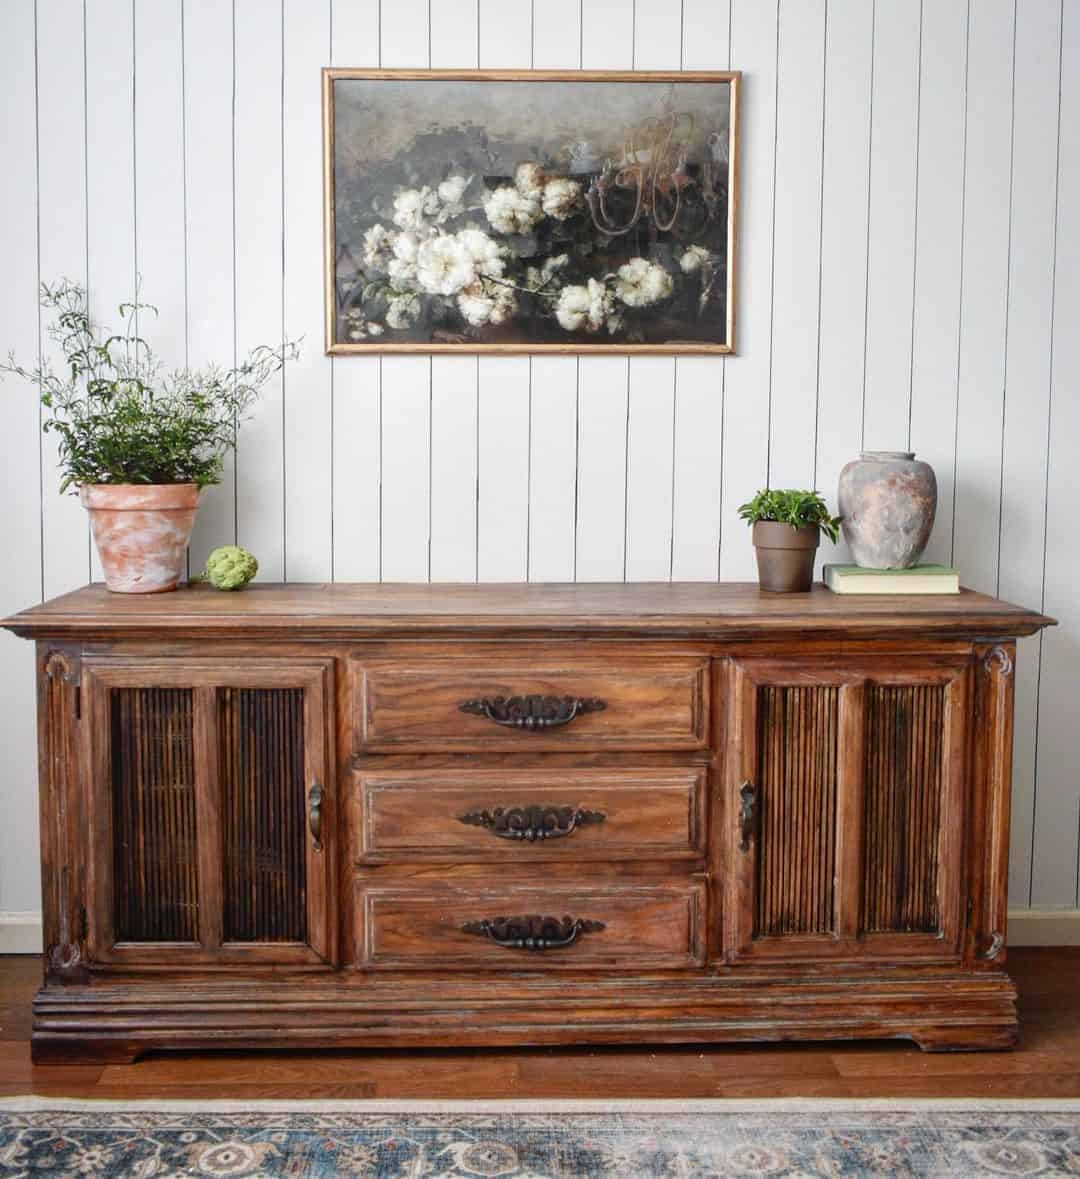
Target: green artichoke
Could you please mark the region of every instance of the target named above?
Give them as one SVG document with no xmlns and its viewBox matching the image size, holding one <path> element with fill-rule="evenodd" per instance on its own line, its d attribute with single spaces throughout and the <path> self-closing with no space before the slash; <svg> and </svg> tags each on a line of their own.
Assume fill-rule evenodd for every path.
<svg viewBox="0 0 1080 1179">
<path fill-rule="evenodd" d="M 227 544 L 213 550 L 208 557 L 202 577 L 218 590 L 229 591 L 242 589 L 254 578 L 258 569 L 257 559 L 249 552 L 241 547 Z"/>
</svg>

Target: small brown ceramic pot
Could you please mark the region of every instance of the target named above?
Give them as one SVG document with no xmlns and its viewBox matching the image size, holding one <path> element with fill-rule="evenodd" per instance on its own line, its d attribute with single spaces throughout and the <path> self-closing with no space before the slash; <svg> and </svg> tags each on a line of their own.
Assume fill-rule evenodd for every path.
<svg viewBox="0 0 1080 1179">
<path fill-rule="evenodd" d="M 200 493 L 196 484 L 176 484 L 156 485 L 107 484 L 80 487 L 80 497 L 89 514 L 93 534 L 109 591 L 121 593 L 154 593 L 174 590 L 181 578 Z"/>
<path fill-rule="evenodd" d="M 785 523 L 758 521 L 753 524 L 753 541 L 756 551 L 760 589 L 770 592 L 807 592 L 811 590 L 816 554 L 820 539 L 818 525 L 807 525 L 797 528 Z"/>
</svg>

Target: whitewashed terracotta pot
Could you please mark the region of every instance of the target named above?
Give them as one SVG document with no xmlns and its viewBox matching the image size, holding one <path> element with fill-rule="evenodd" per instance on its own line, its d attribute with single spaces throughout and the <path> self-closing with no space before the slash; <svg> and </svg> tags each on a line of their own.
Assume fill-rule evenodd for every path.
<svg viewBox="0 0 1080 1179">
<path fill-rule="evenodd" d="M 196 484 L 141 485 L 107 484 L 82 486 L 79 497 L 87 510 L 108 589 L 120 593 L 155 593 L 175 590 L 184 571 L 185 557 L 201 492 Z"/>
</svg>

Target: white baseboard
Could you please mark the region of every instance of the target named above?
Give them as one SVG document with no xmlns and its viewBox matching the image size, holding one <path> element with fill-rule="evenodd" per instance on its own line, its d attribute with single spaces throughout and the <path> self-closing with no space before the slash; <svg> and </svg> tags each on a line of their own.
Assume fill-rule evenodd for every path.
<svg viewBox="0 0 1080 1179">
<path fill-rule="evenodd" d="M 0 954 L 39 954 L 42 948 L 41 914 L 35 911 L 23 912 L 0 911 Z"/>
<path fill-rule="evenodd" d="M 1036 946 L 1067 946 L 1080 945 L 1080 909 L 1070 908 L 1043 907 L 1024 909 L 1011 909 L 1009 915 L 1008 944 L 1013 947 Z M 41 920 L 38 912 L 0 912 L 0 954 L 38 954 L 42 948 Z"/>
<path fill-rule="evenodd" d="M 1008 920 L 1008 946 L 1013 947 L 1036 946 L 1080 946 L 1080 909 L 1048 907 L 1010 910 Z"/>
</svg>

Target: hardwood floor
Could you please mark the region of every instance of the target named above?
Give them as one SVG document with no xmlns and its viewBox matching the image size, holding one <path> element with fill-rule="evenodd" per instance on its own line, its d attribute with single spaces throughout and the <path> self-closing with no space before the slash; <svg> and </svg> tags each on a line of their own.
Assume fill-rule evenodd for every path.
<svg viewBox="0 0 1080 1179">
<path fill-rule="evenodd" d="M 1080 1097 L 1080 947 L 1011 950 L 1008 963 L 1021 997 L 1021 1047 L 1012 1053 L 926 1054 L 904 1042 L 724 1047 L 544 1049 L 481 1051 L 163 1054 L 126 1066 L 72 1066 L 32 1067 L 29 1054 L 30 1004 L 41 971 L 38 957 L 0 957 L 0 1096 L 36 1094 L 119 1099 L 172 1098 L 427 1098 L 840 1097 Z"/>
</svg>

